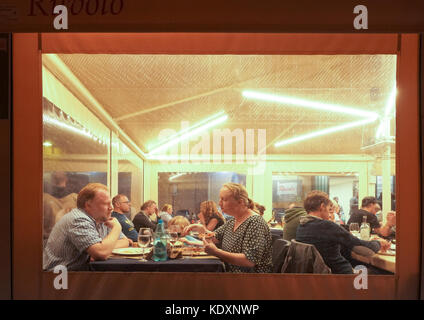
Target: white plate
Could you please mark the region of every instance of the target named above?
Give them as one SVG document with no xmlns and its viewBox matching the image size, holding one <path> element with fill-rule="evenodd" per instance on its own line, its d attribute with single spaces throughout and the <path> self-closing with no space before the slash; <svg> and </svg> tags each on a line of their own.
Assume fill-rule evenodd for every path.
<svg viewBox="0 0 424 320">
<path fill-rule="evenodd" d="M 121 248 L 115 249 L 111 252 L 114 254 L 119 255 L 133 256 L 136 255 L 142 255 L 144 250 L 143 248 L 139 248 L 134 247 L 130 248 Z"/>
</svg>

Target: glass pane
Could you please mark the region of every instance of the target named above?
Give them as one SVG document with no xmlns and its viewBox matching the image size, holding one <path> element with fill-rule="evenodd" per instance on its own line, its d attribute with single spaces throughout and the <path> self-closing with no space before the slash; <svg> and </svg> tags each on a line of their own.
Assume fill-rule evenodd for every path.
<svg viewBox="0 0 424 320">
<path fill-rule="evenodd" d="M 44 241 L 46 241 L 54 225 L 67 213 L 76 206 L 76 200 L 78 192 L 89 183 L 95 182 L 107 185 L 107 174 L 109 141 L 98 137 L 91 133 L 83 124 L 76 121 L 44 97 L 43 102 L 43 173 L 44 193 L 43 197 L 44 227 Z"/>
<path fill-rule="evenodd" d="M 132 151 L 124 144 L 119 140 L 115 156 L 117 156 L 118 162 L 118 193 L 127 196 L 131 204 L 131 211 L 127 215 L 131 220 L 136 215 L 140 208 L 142 203 L 143 191 L 143 161 Z"/>
<path fill-rule="evenodd" d="M 171 204 L 175 213 L 180 212 L 187 212 L 190 217 L 200 212 L 200 203 L 209 200 L 214 201 L 217 205 L 219 211 L 219 192 L 223 184 L 227 182 L 234 182 L 246 185 L 246 175 L 230 172 L 158 172 L 158 185 L 159 189 L 158 194 L 159 208 L 165 204 Z"/>
</svg>

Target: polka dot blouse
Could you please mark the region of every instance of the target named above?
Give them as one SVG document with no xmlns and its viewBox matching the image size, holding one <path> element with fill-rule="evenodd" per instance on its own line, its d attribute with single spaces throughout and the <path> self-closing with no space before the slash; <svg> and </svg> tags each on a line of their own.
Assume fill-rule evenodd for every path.
<svg viewBox="0 0 424 320">
<path fill-rule="evenodd" d="M 233 253 L 244 253 L 248 260 L 254 263 L 255 267 L 242 267 L 226 263 L 226 271 L 236 273 L 261 273 L 272 272 L 272 239 L 269 227 L 261 216 L 257 215 L 253 215 L 248 218 L 234 231 L 235 219 L 230 219 L 222 226 L 215 230 L 215 236 L 222 250 Z"/>
</svg>

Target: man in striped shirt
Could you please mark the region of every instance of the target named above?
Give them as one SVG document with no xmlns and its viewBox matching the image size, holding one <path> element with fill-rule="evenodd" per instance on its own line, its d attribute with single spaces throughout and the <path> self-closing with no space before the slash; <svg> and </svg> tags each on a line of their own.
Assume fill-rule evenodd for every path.
<svg viewBox="0 0 424 320">
<path fill-rule="evenodd" d="M 123 235 L 121 231 L 121 225 L 117 219 L 111 217 L 112 208 L 111 201 L 107 187 L 98 183 L 90 183 L 79 192 L 77 200 L 77 207 L 64 216 L 53 228 L 45 247 L 43 255 L 43 269 L 49 271 L 58 265 L 62 265 L 68 268 L 68 270 L 88 270 L 88 263 L 90 259 L 97 260 L 105 260 L 111 254 L 113 249 L 130 246 L 133 243 Z"/>
</svg>

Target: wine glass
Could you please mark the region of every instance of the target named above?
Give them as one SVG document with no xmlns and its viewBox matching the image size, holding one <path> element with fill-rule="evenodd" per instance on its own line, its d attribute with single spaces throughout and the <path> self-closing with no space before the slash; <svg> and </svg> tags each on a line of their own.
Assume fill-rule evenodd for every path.
<svg viewBox="0 0 424 320">
<path fill-rule="evenodd" d="M 172 230 L 168 230 L 170 231 L 168 232 L 170 237 L 170 239 L 169 239 L 171 244 L 173 245 L 171 246 L 174 246 L 178 239 L 178 232 Z"/>
<path fill-rule="evenodd" d="M 351 233 L 351 234 L 358 238 L 360 238 L 360 233 L 359 224 L 357 223 L 352 223 L 349 225 L 349 229 Z"/>
<path fill-rule="evenodd" d="M 141 261 L 147 261 L 145 258 L 146 249 L 150 244 L 152 236 L 152 232 L 150 228 L 140 228 L 138 238 L 138 243 L 141 248 L 143 248 L 143 253 Z"/>
</svg>

